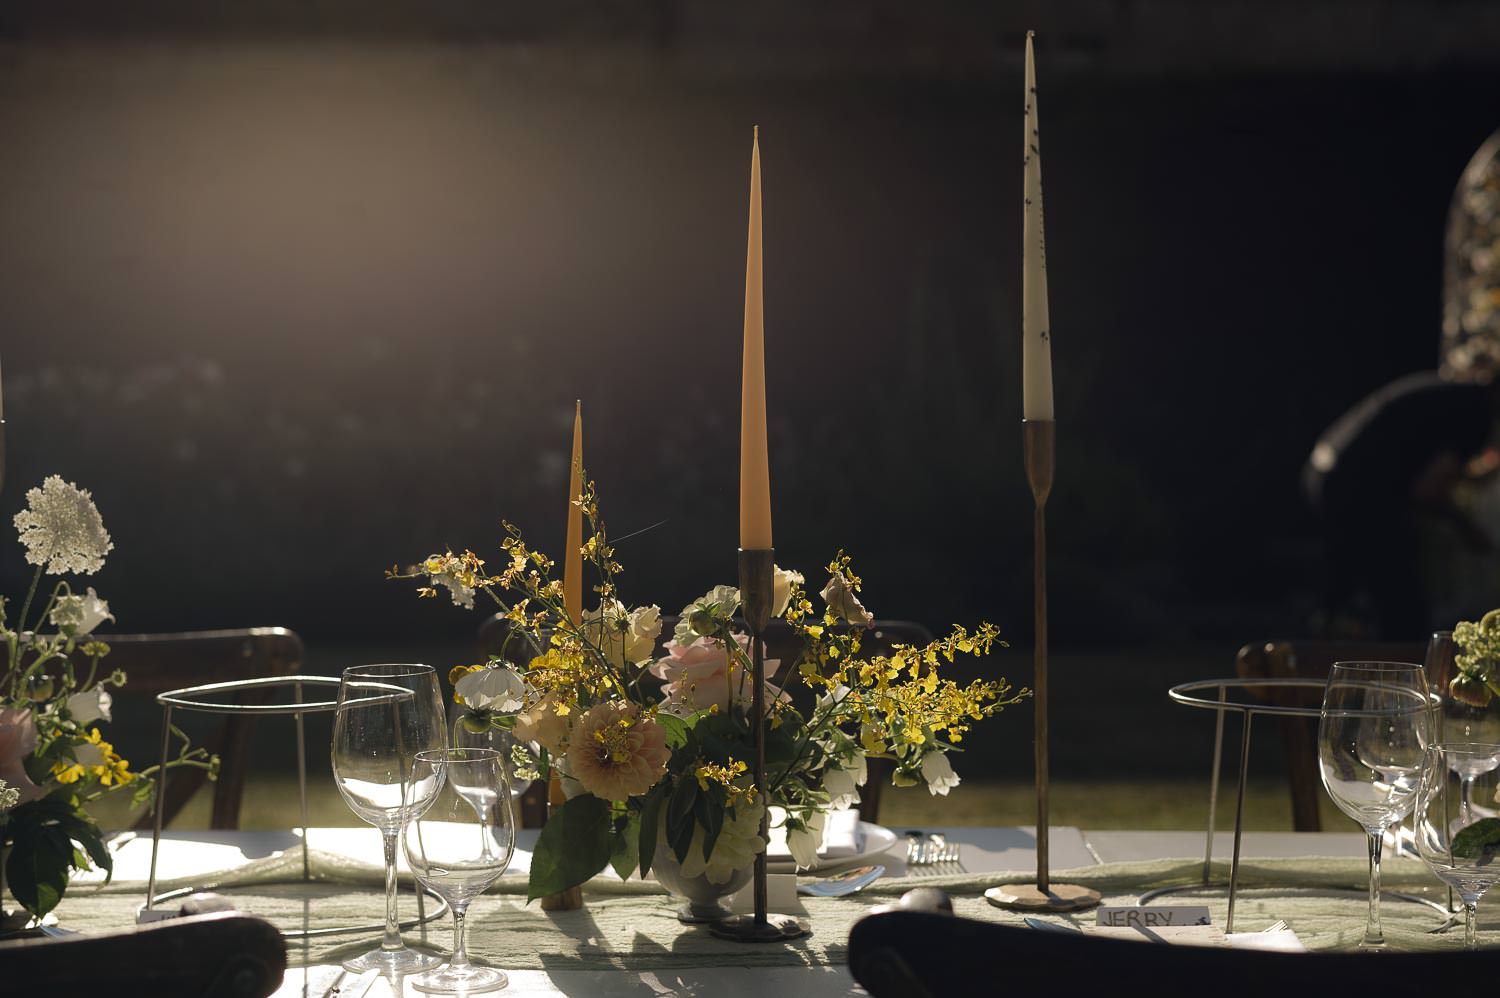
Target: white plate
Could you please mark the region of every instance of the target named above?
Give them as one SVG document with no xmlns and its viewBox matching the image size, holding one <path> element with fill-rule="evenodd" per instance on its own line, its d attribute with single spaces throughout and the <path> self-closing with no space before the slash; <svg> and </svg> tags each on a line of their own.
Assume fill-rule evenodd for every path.
<svg viewBox="0 0 1500 998">
<path fill-rule="evenodd" d="M 857 855 L 827 858 L 820 857 L 812 867 L 806 870 L 797 871 L 793 860 L 789 858 L 768 857 L 767 868 L 769 872 L 780 873 L 799 872 L 803 874 L 818 874 L 845 867 L 865 865 L 897 844 L 898 836 L 889 829 L 876 824 L 860 821 L 859 827 L 863 835 L 864 849 Z"/>
</svg>

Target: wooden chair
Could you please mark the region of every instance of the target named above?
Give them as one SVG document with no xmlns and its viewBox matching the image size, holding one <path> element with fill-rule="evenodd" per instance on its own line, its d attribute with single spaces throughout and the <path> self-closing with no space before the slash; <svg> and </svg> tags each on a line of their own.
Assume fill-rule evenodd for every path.
<svg viewBox="0 0 1500 998">
<path fill-rule="evenodd" d="M 898 620 L 876 620 L 863 639 L 861 655 L 888 655 L 896 645 L 925 645 L 932 640 L 932 633 L 920 623 Z M 479 628 L 477 643 L 480 658 L 507 654 L 513 659 L 525 657 L 523 647 L 510 640 L 510 622 L 498 612 L 484 621 Z M 772 621 L 766 636 L 766 658 L 784 662 L 778 675 L 790 679 L 788 673 L 801 654 L 803 641 L 786 622 L 778 619 Z M 870 760 L 868 781 L 860 790 L 859 814 L 862 820 L 874 822 L 877 818 L 882 787 L 888 782 L 892 769 L 888 760 Z M 539 827 L 546 822 L 546 788 L 539 783 L 529 788 L 520 799 L 522 827 Z M 663 615 L 659 650 L 670 640 L 679 618 L 674 615 Z"/>
<path fill-rule="evenodd" d="M 290 675 L 299 672 L 303 658 L 303 643 L 295 633 L 282 627 L 161 634 L 96 635 L 112 649 L 100 664 L 102 670 L 121 669 L 127 674 L 128 683 L 114 695 L 123 698 L 150 698 L 172 689 L 234 680 Z M 254 717 L 225 716 L 208 740 L 197 743 L 221 758 L 221 768 L 213 790 L 211 829 L 237 829 L 254 727 Z M 207 778 L 202 769 L 186 768 L 171 773 L 163 819 L 170 822 Z M 137 822 L 136 828 L 150 828 L 152 813 L 148 810 Z"/>
<path fill-rule="evenodd" d="M 266 921 L 233 911 L 173 919 L 104 935 L 79 935 L 0 942 L 0 974 L 6 994 L 105 995 L 115 998 L 157 998 L 162 995 L 189 998 L 267 998 L 281 986 L 286 966 L 286 949 L 278 930 Z"/>
<path fill-rule="evenodd" d="M 1444 995 L 1478 998 L 1492 994 L 1500 965 L 1500 949 L 1483 949 L 1475 953 L 1441 952 L 1389 953 L 1375 959 L 1364 953 L 1280 953 L 1204 946 L 1170 945 L 1090 937 L 1080 933 L 1052 932 L 918 911 L 891 911 L 862 918 L 851 930 L 848 953 L 852 976 L 875 998 L 919 998 L 999 992 L 1019 994 L 1079 994 L 1121 992 L 1139 987 L 1144 994 L 1193 996 L 1209 992 L 1217 998 L 1265 998 L 1270 995 L 1381 993 L 1395 982 L 1441 981 Z"/>
<path fill-rule="evenodd" d="M 1279 641 L 1245 644 L 1236 657 L 1236 673 L 1241 679 L 1276 678 L 1326 679 L 1333 664 L 1339 661 L 1382 661 L 1423 663 L 1426 652 L 1425 644 L 1327 641 Z M 1318 772 L 1317 719 L 1309 717 L 1278 717 L 1283 735 L 1295 831 L 1320 831 L 1319 803 L 1324 793 Z M 1250 690 L 1268 704 L 1316 708 L 1321 705 L 1321 692 L 1314 688 L 1268 687 Z"/>
</svg>

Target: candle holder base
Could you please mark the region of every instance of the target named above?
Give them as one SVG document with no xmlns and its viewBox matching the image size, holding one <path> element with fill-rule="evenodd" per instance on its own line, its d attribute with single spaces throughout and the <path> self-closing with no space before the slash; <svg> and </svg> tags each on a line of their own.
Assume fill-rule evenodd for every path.
<svg viewBox="0 0 1500 998">
<path fill-rule="evenodd" d="M 984 896 L 990 904 L 1003 909 L 1016 911 L 1061 913 L 1083 911 L 1098 906 L 1101 902 L 1100 892 L 1079 885 L 1067 884 L 1052 884 L 1044 891 L 1034 884 L 1010 884 L 987 889 Z"/>
<path fill-rule="evenodd" d="M 792 916 L 770 913 L 763 924 L 757 924 L 756 916 L 749 914 L 734 915 L 710 924 L 710 931 L 717 937 L 737 942 L 758 943 L 786 942 L 809 935 L 811 931 L 807 924 Z"/>
</svg>

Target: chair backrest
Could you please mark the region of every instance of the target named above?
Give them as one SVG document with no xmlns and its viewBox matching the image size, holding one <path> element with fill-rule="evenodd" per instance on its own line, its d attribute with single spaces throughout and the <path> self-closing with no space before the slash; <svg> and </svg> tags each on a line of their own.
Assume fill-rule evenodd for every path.
<svg viewBox="0 0 1500 998">
<path fill-rule="evenodd" d="M 849 967 L 856 980 L 875 998 L 915 998 L 986 993 L 1002 981 L 1005 992 L 1020 994 L 1081 994 L 1119 991 L 1132 984 L 1146 992 L 1188 996 L 1208 989 L 1218 998 L 1263 998 L 1267 995 L 1376 992 L 1389 989 L 1393 981 L 1442 981 L 1445 995 L 1479 996 L 1491 994 L 1500 968 L 1500 949 L 1483 949 L 1475 953 L 1439 952 L 1390 953 L 1375 959 L 1364 953 L 1281 953 L 1208 946 L 1168 945 L 1091 937 L 1080 933 L 1052 932 L 918 911 L 895 911 L 868 916 L 854 924 L 849 941 Z"/>
<path fill-rule="evenodd" d="M 1427 646 L 1421 644 L 1348 641 L 1297 641 L 1279 640 L 1247 644 L 1239 650 L 1236 660 L 1236 673 L 1241 679 L 1280 678 L 1326 679 L 1334 663 L 1341 661 L 1385 661 L 1423 664 Z M 1320 831 L 1319 803 L 1323 795 L 1317 760 L 1316 720 L 1308 717 L 1280 717 L 1295 831 Z M 1315 708 L 1321 705 L 1321 691 L 1310 687 L 1251 687 L 1251 692 L 1269 704 Z"/>
<path fill-rule="evenodd" d="M 887 655 L 898 645 L 924 645 L 933 640 L 931 632 L 920 623 L 900 620 L 875 620 L 862 639 L 861 655 Z M 767 659 L 779 659 L 784 664 L 777 676 L 789 683 L 792 665 L 801 657 L 802 639 L 784 620 L 772 620 L 765 637 Z M 510 621 L 498 612 L 481 623 L 477 637 L 477 649 L 481 658 L 508 653 L 512 659 L 525 657 L 511 638 Z M 862 789 L 859 810 L 862 820 L 874 822 L 877 818 L 882 787 L 889 780 L 891 765 L 885 760 L 870 760 L 868 781 Z M 538 785 L 530 788 L 521 796 L 522 827 L 538 827 L 546 821 L 546 789 Z M 674 615 L 663 615 L 659 652 L 671 638 L 679 618 Z"/>
<path fill-rule="evenodd" d="M 297 674 L 303 660 L 303 643 L 295 633 L 283 627 L 156 634 L 95 635 L 111 647 L 100 668 L 124 670 L 129 681 L 116 695 L 127 698 L 153 697 L 168 690 L 217 682 Z M 204 746 L 221 758 L 220 774 L 213 788 L 212 829 L 237 829 L 254 727 L 254 718 L 226 714 Z M 198 768 L 174 770 L 169 779 L 164 820 L 171 821 L 204 782 L 206 774 Z M 150 827 L 150 812 L 140 818 L 137 827 Z"/>
<path fill-rule="evenodd" d="M 166 995 L 211 998 L 265 998 L 275 993 L 282 983 L 286 966 L 286 947 L 277 929 L 266 921 L 233 911 L 168 920 L 107 934 L 83 934 L 0 943 L 0 957 L 7 993 L 21 993 L 29 983 L 39 992 L 62 995 L 106 994 L 112 998 L 155 998 Z"/>
</svg>

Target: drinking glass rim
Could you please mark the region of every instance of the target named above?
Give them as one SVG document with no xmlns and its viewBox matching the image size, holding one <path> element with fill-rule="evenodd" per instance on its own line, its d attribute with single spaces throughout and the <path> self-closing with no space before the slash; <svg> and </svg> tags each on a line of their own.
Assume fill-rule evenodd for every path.
<svg viewBox="0 0 1500 998">
<path fill-rule="evenodd" d="M 423 762 L 428 764 L 457 762 L 462 763 L 470 763 L 490 759 L 503 760 L 503 754 L 496 749 L 477 746 L 454 746 L 442 749 L 429 749 L 419 751 L 413 755 L 413 762 Z"/>
<path fill-rule="evenodd" d="M 1410 672 L 1425 673 L 1425 665 L 1416 663 L 1380 660 L 1369 660 L 1352 659 L 1335 661 L 1330 668 L 1330 677 L 1335 669 L 1367 669 L 1371 671 Z"/>
<path fill-rule="evenodd" d="M 372 663 L 346 667 L 341 674 L 346 677 L 351 676 L 359 678 L 399 678 L 432 674 L 437 670 L 432 666 L 420 663 Z"/>
</svg>

